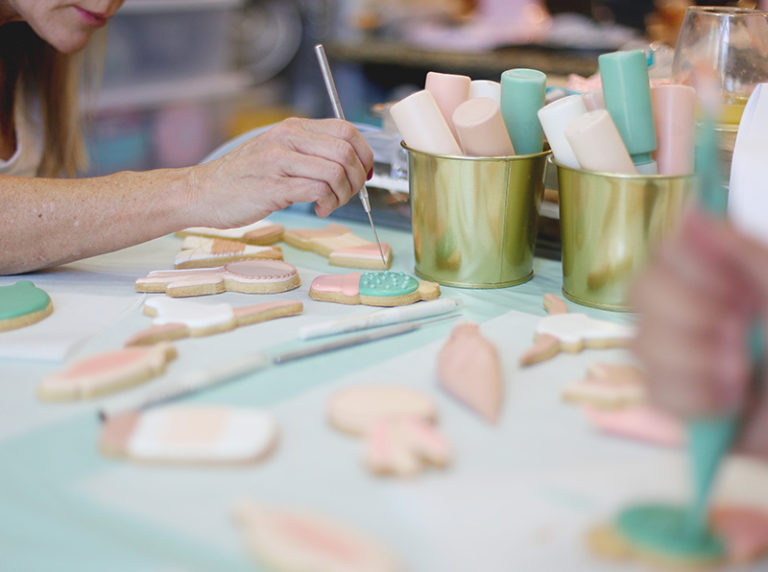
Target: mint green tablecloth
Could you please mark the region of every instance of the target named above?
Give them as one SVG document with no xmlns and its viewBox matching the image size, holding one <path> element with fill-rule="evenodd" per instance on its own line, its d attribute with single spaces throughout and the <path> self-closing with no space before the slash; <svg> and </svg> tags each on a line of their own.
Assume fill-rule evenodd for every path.
<svg viewBox="0 0 768 572">
<path fill-rule="evenodd" d="M 485 323 L 504 357 L 508 384 L 504 422 L 492 428 L 437 390 L 432 377 L 434 353 L 455 322 L 442 322 L 404 336 L 272 368 L 195 396 L 187 401 L 267 407 L 275 411 L 281 425 L 281 445 L 267 463 L 240 468 L 177 468 L 140 466 L 104 457 L 97 450 L 99 424 L 94 413 L 103 401 L 61 404 L 38 403 L 34 393 L 39 379 L 62 364 L 9 359 L 0 362 L 0 570 L 154 571 L 259 569 L 246 554 L 237 530 L 228 519 L 228 508 L 239 498 L 314 508 L 362 527 L 392 547 L 411 570 L 460 570 L 475 560 L 486 570 L 608 570 L 613 566 L 596 562 L 587 554 L 580 536 L 586 522 L 605 517 L 642 473 L 652 492 L 659 475 L 669 470 L 676 475 L 658 486 L 665 495 L 679 495 L 685 481 L 680 453 L 598 437 L 586 427 L 577 409 L 560 403 L 559 387 L 596 359 L 628 360 L 628 354 L 614 350 L 563 358 L 518 372 L 514 359 L 531 338 L 535 315 L 542 315 L 542 294 L 560 291 L 560 264 L 536 259 L 534 278 L 523 286 L 496 290 L 444 289 L 444 296 L 457 296 L 465 302 L 463 318 Z M 335 386 L 362 381 L 409 381 L 433 391 L 441 408 L 442 427 L 456 447 L 456 467 L 446 472 L 432 471 L 405 483 L 370 477 L 360 465 L 361 443 L 326 427 L 322 403 Z M 318 303 L 305 298 L 308 280 L 317 273 L 342 273 L 347 270 L 328 266 L 322 257 L 283 246 L 286 259 L 301 268 L 305 283 L 300 291 L 273 297 L 305 299 L 306 316 L 248 327 L 222 335 L 178 341 L 179 357 L 168 374 L 181 372 L 258 350 L 293 347 L 296 324 L 371 311 L 365 308 Z M 133 280 L 151 270 L 170 268 L 181 241 L 167 237 L 128 249 L 24 277 L 53 294 L 80 293 L 136 297 Z M 119 347 L 130 334 L 149 325 L 137 304 L 136 309 L 77 348 L 74 357 Z M 394 270 L 412 271 L 413 259 L 409 233 L 381 228 L 381 238 L 394 246 Z M 283 213 L 272 218 L 290 227 L 322 226 L 324 222 L 307 216 Z M 614 490 L 602 481 L 608 467 L 631 482 Z M 217 298 L 237 304 L 255 303 L 252 296 L 228 293 Z M 628 321 L 630 316 L 569 306 L 608 319 Z M 352 225 L 360 236 L 369 235 L 365 226 Z M 561 480 L 572 474 L 576 489 Z M 13 282 L 19 277 L 3 277 L 0 286 Z M 452 514 L 462 521 L 447 529 Z M 508 314 L 513 309 L 530 315 Z"/>
</svg>

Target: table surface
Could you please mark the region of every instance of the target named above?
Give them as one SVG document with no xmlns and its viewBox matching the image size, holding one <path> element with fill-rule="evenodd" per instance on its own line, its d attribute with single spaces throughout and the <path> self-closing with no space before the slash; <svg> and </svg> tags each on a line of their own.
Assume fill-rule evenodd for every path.
<svg viewBox="0 0 768 572">
<path fill-rule="evenodd" d="M 422 571 L 583 570 L 640 569 L 595 560 L 586 549 L 583 536 L 590 526 L 610 518 L 619 506 L 638 498 L 684 499 L 688 488 L 683 453 L 600 435 L 588 426 L 578 408 L 561 402 L 561 385 L 578 378 L 593 361 L 627 362 L 632 358 L 624 350 L 603 350 L 563 356 L 521 371 L 516 364 L 517 356 L 530 343 L 544 292 L 560 292 L 560 263 L 536 259 L 534 279 L 516 287 L 492 290 L 443 289 L 443 296 L 458 296 L 464 303 L 462 318 L 482 323 L 483 333 L 499 347 L 507 385 L 502 417 L 496 426 L 489 425 L 436 387 L 435 355 L 455 322 L 440 322 L 403 336 L 279 366 L 240 378 L 183 401 L 265 407 L 277 416 L 281 433 L 280 445 L 265 463 L 235 468 L 146 466 L 104 457 L 97 449 L 99 425 L 95 411 L 109 399 L 70 404 L 43 404 L 34 397 L 38 380 L 62 364 L 0 359 L 0 570 L 155 571 L 260 569 L 248 556 L 230 515 L 238 498 L 317 511 L 370 533 L 398 554 L 406 569 Z M 324 409 L 330 395 L 340 387 L 370 381 L 402 383 L 423 389 L 435 397 L 440 411 L 440 426 L 454 447 L 455 461 L 448 470 L 431 470 L 407 481 L 370 476 L 361 465 L 361 443 L 328 427 Z M 301 325 L 367 312 L 371 309 L 309 301 L 308 284 L 318 273 L 345 273 L 316 255 L 283 245 L 285 258 L 299 267 L 304 285 L 297 291 L 266 296 L 225 293 L 215 299 L 242 305 L 265 299 L 301 299 L 306 305 L 304 315 L 246 327 L 228 333 L 176 342 L 180 357 L 169 367 L 169 376 L 258 351 L 297 347 L 296 330 Z M 134 291 L 134 279 L 153 269 L 170 268 L 181 240 L 168 237 L 26 277 L 55 296 L 70 293 L 134 297 L 136 307 L 78 348 L 73 358 L 119 347 L 129 335 L 149 325 Z M 380 237 L 392 245 L 395 255 L 394 270 L 413 271 L 413 257 L 409 233 L 381 227 Z M 290 228 L 325 225 L 323 221 L 304 215 L 281 213 L 272 218 Z M 593 316 L 626 322 L 632 317 L 568 304 Z M 2 277 L 0 285 L 12 283 L 20 277 Z M 363 237 L 367 227 L 350 224 Z"/>
</svg>

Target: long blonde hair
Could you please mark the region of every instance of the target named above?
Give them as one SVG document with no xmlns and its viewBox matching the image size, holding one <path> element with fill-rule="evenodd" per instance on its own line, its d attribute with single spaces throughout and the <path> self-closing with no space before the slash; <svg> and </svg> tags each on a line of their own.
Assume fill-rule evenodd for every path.
<svg viewBox="0 0 768 572">
<path fill-rule="evenodd" d="M 82 129 L 79 93 L 83 54 L 62 54 L 40 38 L 25 22 L 5 24 L 0 32 L 0 66 L 4 75 L 0 92 L 0 134 L 5 137 L 12 137 L 14 132 L 14 110 L 17 95 L 24 98 L 25 102 L 38 101 L 44 137 L 42 161 L 38 169 L 39 176 L 73 176 L 88 165 Z"/>
</svg>

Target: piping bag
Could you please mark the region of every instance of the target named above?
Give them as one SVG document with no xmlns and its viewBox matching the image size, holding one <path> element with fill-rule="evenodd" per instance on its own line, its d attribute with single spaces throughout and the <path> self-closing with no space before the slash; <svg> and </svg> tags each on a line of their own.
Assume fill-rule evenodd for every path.
<svg viewBox="0 0 768 572">
<path fill-rule="evenodd" d="M 700 538 L 706 533 L 707 525 L 706 513 L 711 489 L 722 459 L 729 449 L 739 429 L 739 417 L 734 413 L 722 416 L 696 418 L 688 421 L 688 444 L 690 455 L 694 489 L 692 501 L 687 512 L 685 524 L 688 539 Z M 699 207 L 709 215 L 725 218 L 727 211 L 727 190 L 723 185 L 719 163 L 718 141 L 713 118 L 715 114 L 709 113 L 703 120 L 696 147 L 695 170 L 700 184 L 698 199 Z M 758 323 L 753 323 L 750 333 L 749 341 L 753 378 L 759 376 L 763 368 L 762 351 L 764 344 L 764 330 Z"/>
</svg>

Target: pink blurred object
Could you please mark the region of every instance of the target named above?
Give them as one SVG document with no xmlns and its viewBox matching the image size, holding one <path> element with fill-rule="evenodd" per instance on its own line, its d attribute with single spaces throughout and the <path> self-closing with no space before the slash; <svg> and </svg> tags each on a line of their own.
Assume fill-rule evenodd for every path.
<svg viewBox="0 0 768 572">
<path fill-rule="evenodd" d="M 452 120 L 454 112 L 459 106 L 469 98 L 471 78 L 465 75 L 449 74 L 431 71 L 427 73 L 425 84 L 425 89 L 432 94 L 455 138 L 458 134 Z"/>
<path fill-rule="evenodd" d="M 683 426 L 678 420 L 667 414 L 646 405 L 639 405 L 613 410 L 606 410 L 585 405 L 584 410 L 590 423 L 602 431 L 608 433 L 665 446 L 676 447 L 682 445 L 684 438 Z"/>
<path fill-rule="evenodd" d="M 652 95 L 654 118 L 658 146 L 656 154 L 659 175 L 688 175 L 693 173 L 694 167 L 694 155 L 696 123 L 696 92 L 693 87 L 682 85 L 660 85 L 652 88 Z"/>
<path fill-rule="evenodd" d="M 551 18 L 542 0 L 478 0 L 473 19 L 463 26 L 448 25 L 432 21 L 417 21 L 406 27 L 404 31 L 405 38 L 413 43 L 436 50 L 465 51 L 483 51 L 502 45 L 536 43 L 545 40 L 551 27 Z"/>
<path fill-rule="evenodd" d="M 180 167 L 193 165 L 199 162 L 214 146 L 212 135 L 212 122 L 209 112 L 203 107 L 199 105 L 182 105 L 165 108 L 159 111 L 156 116 L 154 128 L 154 140 L 158 166 L 163 167 Z"/>
</svg>

